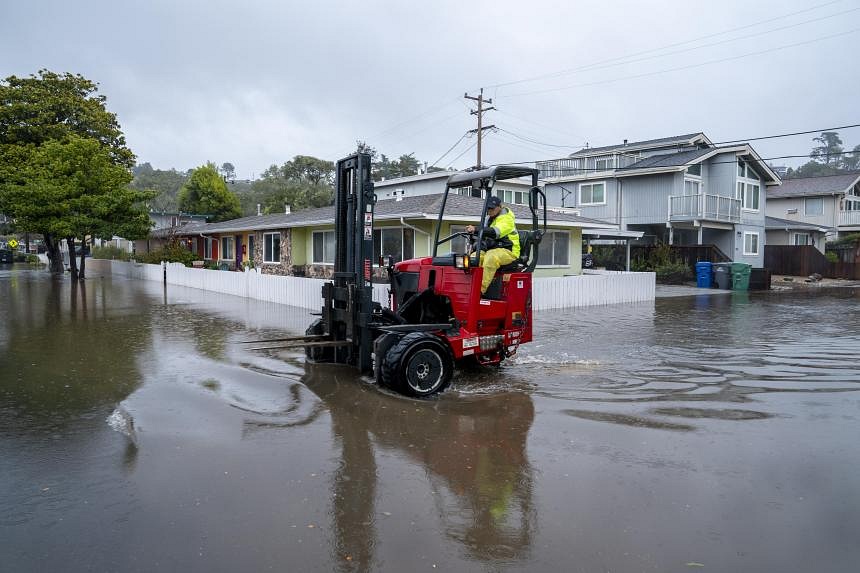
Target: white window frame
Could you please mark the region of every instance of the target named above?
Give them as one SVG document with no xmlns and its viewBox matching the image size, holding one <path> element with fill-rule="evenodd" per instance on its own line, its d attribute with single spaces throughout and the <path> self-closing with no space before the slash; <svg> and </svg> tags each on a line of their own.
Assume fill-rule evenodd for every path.
<svg viewBox="0 0 860 573">
<path fill-rule="evenodd" d="M 794 232 L 792 238 L 792 246 L 814 246 L 813 240 L 810 232 Z M 799 243 L 798 238 L 802 236 L 807 238 L 805 243 Z"/>
<path fill-rule="evenodd" d="M 817 217 L 818 216 L 823 216 L 824 212 L 824 197 L 805 197 L 804 200 L 804 215 Z M 820 202 L 821 208 L 820 213 L 810 213 L 808 208 L 809 200 L 814 200 Z"/>
<path fill-rule="evenodd" d="M 605 181 L 595 181 L 593 182 L 583 182 L 578 185 L 578 206 L 593 206 L 606 205 L 607 186 Z M 603 202 L 593 202 L 593 187 L 596 185 L 603 185 Z M 582 193 L 583 187 L 591 187 L 592 202 L 583 202 L 582 197 Z"/>
<path fill-rule="evenodd" d="M 263 233 L 263 241 L 262 250 L 263 264 L 269 264 L 273 265 L 277 264 L 281 264 L 280 258 L 281 242 L 280 236 L 280 232 L 272 232 L 270 233 Z M 278 260 L 266 260 L 266 244 L 268 236 L 274 236 L 276 241 L 278 242 Z M 272 250 L 274 251 L 274 247 Z"/>
<path fill-rule="evenodd" d="M 329 234 L 335 235 L 335 230 L 320 230 L 318 231 L 313 231 L 311 241 L 311 260 L 312 264 L 317 265 L 334 266 L 334 260 L 335 256 L 336 255 L 332 254 L 332 262 L 318 261 L 315 258 L 314 248 L 315 238 L 316 235 L 321 234 L 323 235 L 323 259 L 325 259 L 325 244 L 326 246 L 325 234 Z M 336 242 L 336 235 L 335 240 Z"/>
<path fill-rule="evenodd" d="M 746 256 L 758 256 L 760 253 L 760 232 L 753 232 L 745 231 L 743 234 L 743 254 Z M 755 236 L 755 244 L 756 250 L 754 251 L 747 251 L 747 236 Z"/>
<path fill-rule="evenodd" d="M 570 238 L 570 232 L 565 230 L 554 230 L 548 230 L 544 235 L 541 242 L 541 249 L 546 246 L 550 246 L 552 250 L 551 250 L 553 262 L 550 264 L 537 264 L 535 268 L 568 268 L 571 266 L 570 259 L 571 255 Z M 560 263 L 555 260 L 555 252 L 554 247 L 557 235 L 564 235 L 568 246 L 567 251 L 567 261 L 564 263 Z M 547 240 L 551 238 L 551 241 Z"/>
<path fill-rule="evenodd" d="M 236 256 L 235 241 L 235 237 L 229 236 L 220 237 L 219 261 L 234 261 Z M 225 251 L 226 253 L 225 245 L 230 244 L 231 257 L 225 257 Z"/>
<path fill-rule="evenodd" d="M 416 235 L 414 229 L 398 226 L 392 226 L 390 227 L 381 227 L 374 229 L 373 233 L 380 232 L 379 250 L 378 253 L 374 245 L 374 256 L 377 261 L 383 255 L 382 250 L 382 232 L 388 230 L 399 230 L 401 238 L 400 258 L 399 261 L 406 260 L 410 260 L 405 257 L 404 248 L 406 243 L 405 238 L 405 234 L 407 229 L 412 231 L 412 246 L 413 252 L 411 258 L 415 258 L 415 251 L 416 247 L 415 243 Z"/>
<path fill-rule="evenodd" d="M 750 182 L 742 180 L 738 180 L 736 184 L 736 198 L 741 201 L 741 211 L 758 213 L 761 209 L 762 194 L 760 182 Z M 756 192 L 758 199 L 758 207 L 747 206 L 748 198 L 752 197 L 751 193 L 752 188 L 756 188 Z"/>
<path fill-rule="evenodd" d="M 696 196 L 702 194 L 703 190 L 703 183 L 701 177 L 691 176 L 687 175 L 684 179 L 684 185 L 683 196 Z M 696 187 L 696 192 L 688 194 L 687 191 L 687 184 L 688 182 Z"/>
</svg>

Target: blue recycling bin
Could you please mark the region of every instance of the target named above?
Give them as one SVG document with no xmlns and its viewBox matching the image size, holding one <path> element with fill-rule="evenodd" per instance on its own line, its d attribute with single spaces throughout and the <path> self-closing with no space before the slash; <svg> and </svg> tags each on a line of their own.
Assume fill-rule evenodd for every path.
<svg viewBox="0 0 860 573">
<path fill-rule="evenodd" d="M 702 288 L 710 288 L 713 281 L 713 271 L 711 262 L 696 262 L 696 269 L 697 287 Z"/>
</svg>

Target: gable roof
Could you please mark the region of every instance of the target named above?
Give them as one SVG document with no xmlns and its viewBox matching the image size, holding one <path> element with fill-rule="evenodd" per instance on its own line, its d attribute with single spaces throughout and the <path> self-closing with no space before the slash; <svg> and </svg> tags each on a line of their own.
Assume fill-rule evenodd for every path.
<svg viewBox="0 0 860 573">
<path fill-rule="evenodd" d="M 765 226 L 766 230 L 803 230 L 823 232 L 827 232 L 829 228 L 818 225 L 767 216 L 765 217 Z"/>
<path fill-rule="evenodd" d="M 637 151 L 652 148 L 663 148 L 675 146 L 685 146 L 694 145 L 700 143 L 710 146 L 712 142 L 701 132 L 686 134 L 654 139 L 619 144 L 608 146 L 588 148 L 583 148 L 570 155 L 569 157 L 579 157 L 607 153 L 615 151 Z"/>
<path fill-rule="evenodd" d="M 178 228 L 153 230 L 151 237 L 167 236 L 171 232 L 186 236 L 205 234 L 267 230 L 277 230 L 287 228 L 329 225 L 333 224 L 335 215 L 334 206 L 306 209 L 287 214 L 283 213 L 245 217 L 232 220 L 209 224 L 191 223 Z M 397 221 L 401 218 L 414 219 L 436 220 L 442 204 L 443 193 L 403 197 L 401 200 L 389 199 L 377 201 L 374 211 L 374 220 L 379 221 Z M 450 193 L 448 197 L 445 210 L 445 220 L 473 221 L 479 219 L 483 204 L 482 199 Z M 615 226 L 606 222 L 579 216 L 571 213 L 552 211 L 547 209 L 547 223 L 559 226 L 604 229 Z M 531 222 L 531 213 L 528 207 L 519 205 L 505 205 L 513 211 L 518 221 Z"/>
<path fill-rule="evenodd" d="M 768 199 L 829 195 L 843 194 L 860 181 L 860 171 L 842 174 L 827 176 L 787 179 L 778 187 L 766 190 Z"/>
</svg>

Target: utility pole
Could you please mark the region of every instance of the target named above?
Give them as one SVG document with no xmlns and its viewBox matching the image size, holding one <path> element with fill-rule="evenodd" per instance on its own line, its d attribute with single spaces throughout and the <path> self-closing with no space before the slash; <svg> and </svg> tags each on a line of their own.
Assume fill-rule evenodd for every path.
<svg viewBox="0 0 860 573">
<path fill-rule="evenodd" d="M 477 116 L 477 129 L 468 132 L 477 134 L 477 158 L 476 169 L 481 169 L 482 165 L 481 157 L 482 151 L 482 136 L 483 130 L 494 129 L 496 125 L 482 126 L 482 117 L 485 112 L 496 109 L 493 107 L 484 108 L 482 104 L 492 104 L 492 99 L 483 99 L 483 88 L 481 88 L 478 96 L 471 96 L 467 93 L 464 94 L 464 98 L 476 101 L 478 106 L 477 110 L 471 110 L 470 113 Z"/>
</svg>

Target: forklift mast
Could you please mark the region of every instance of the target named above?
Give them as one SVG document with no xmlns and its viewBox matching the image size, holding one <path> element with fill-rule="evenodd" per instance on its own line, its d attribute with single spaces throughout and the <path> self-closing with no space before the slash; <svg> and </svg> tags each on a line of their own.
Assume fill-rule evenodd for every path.
<svg viewBox="0 0 860 573">
<path fill-rule="evenodd" d="M 373 221 L 376 198 L 371 173 L 371 159 L 369 154 L 357 153 L 337 162 L 335 185 L 335 253 L 333 282 L 326 283 L 323 288 L 324 302 L 321 321 L 332 340 L 345 343 L 333 349 L 332 362 L 354 365 L 363 373 L 372 371 L 372 358 L 373 334 L 370 328 L 374 305 L 372 298 L 373 238 Z"/>
</svg>

